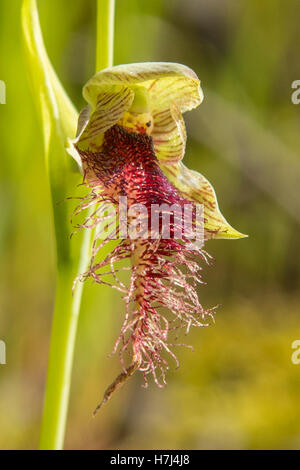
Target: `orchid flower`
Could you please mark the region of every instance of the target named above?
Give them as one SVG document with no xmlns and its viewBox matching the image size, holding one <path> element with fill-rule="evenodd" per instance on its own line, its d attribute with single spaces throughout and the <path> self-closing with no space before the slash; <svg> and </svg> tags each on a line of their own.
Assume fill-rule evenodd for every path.
<svg viewBox="0 0 300 470">
<path fill-rule="evenodd" d="M 83 95 L 88 104 L 81 112 L 78 121 L 77 137 L 71 141 L 69 151 L 79 164 L 83 174 L 84 182 L 90 191 L 78 207 L 77 212 L 88 207 L 94 207 L 93 213 L 87 218 L 82 226 L 91 229 L 96 228 L 91 262 L 88 271 L 80 275 L 80 280 L 91 278 L 100 284 L 110 284 L 123 293 L 125 301 L 125 312 L 123 325 L 113 351 L 119 351 L 123 370 L 105 392 L 103 400 L 97 408 L 107 401 L 118 387 L 137 370 L 141 371 L 146 385 L 150 374 L 158 386 L 164 386 L 168 363 L 164 351 L 179 364 L 170 342 L 170 331 L 184 328 L 187 332 L 191 326 L 207 326 L 212 318 L 214 309 L 205 310 L 199 302 L 196 288 L 198 283 L 202 283 L 200 261 L 209 262 L 210 257 L 199 244 L 191 244 L 188 236 L 177 237 L 177 230 L 181 222 L 181 211 L 187 204 L 192 207 L 192 229 L 196 226 L 196 205 L 201 204 L 203 208 L 203 229 L 204 241 L 213 238 L 239 239 L 245 236 L 231 227 L 220 212 L 213 187 L 201 173 L 188 169 L 182 162 L 186 144 L 186 132 L 182 114 L 197 107 L 203 101 L 203 95 L 197 75 L 188 66 L 172 63 L 154 62 L 114 66 L 96 73 L 84 86 Z M 104 259 L 100 259 L 101 250 L 110 240 L 104 239 L 101 225 L 106 218 L 107 204 L 113 204 L 119 216 L 121 211 L 120 198 L 126 198 L 127 204 L 126 224 L 141 224 L 141 220 L 133 209 L 138 205 L 144 207 L 144 230 L 142 236 L 120 236 L 120 222 L 113 230 L 119 241 Z M 160 215 L 160 224 L 155 234 L 150 230 L 148 222 L 153 215 L 152 206 L 178 207 L 180 213 L 169 213 L 170 226 L 169 237 L 163 237 L 161 225 L 163 214 Z M 123 260 L 130 261 L 131 278 L 128 286 L 119 278 L 122 270 L 128 269 Z M 107 282 L 107 275 L 112 276 L 114 283 Z"/>
</svg>

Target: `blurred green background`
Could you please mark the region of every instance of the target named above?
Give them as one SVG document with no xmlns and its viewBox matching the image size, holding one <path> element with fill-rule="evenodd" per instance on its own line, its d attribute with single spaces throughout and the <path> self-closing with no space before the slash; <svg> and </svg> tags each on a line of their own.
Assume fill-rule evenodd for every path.
<svg viewBox="0 0 300 470">
<path fill-rule="evenodd" d="M 210 241 L 205 248 L 215 257 L 214 266 L 203 270 L 207 286 L 199 288 L 199 296 L 205 307 L 221 304 L 217 312 L 215 327 L 194 330 L 185 341 L 194 345 L 195 351 L 178 349 L 181 366 L 168 374 L 168 387 L 159 391 L 154 384 L 144 391 L 141 376 L 134 377 L 93 420 L 91 413 L 105 389 L 120 369 L 118 357 L 108 358 L 121 323 L 123 307 L 119 297 L 114 291 L 90 283 L 85 286 L 76 350 L 66 442 L 66 448 L 173 449 L 281 449 L 300 448 L 300 367 L 291 363 L 291 343 L 300 337 L 300 309 L 299 286 L 300 262 L 299 237 L 300 211 L 300 107 L 291 103 L 291 83 L 300 77 L 299 44 L 300 1 L 296 0 L 184 0 L 116 0 L 115 64 L 148 60 L 181 62 L 194 69 L 202 81 L 205 99 L 200 108 L 187 115 L 188 144 L 185 164 L 203 173 L 214 184 L 222 211 L 235 228 L 249 235 L 249 239 L 237 241 Z M 0 0 L 0 77 L 7 85 L 6 105 L 0 105 L 1 174 L 0 179 L 0 338 L 7 344 L 7 365 L 0 365 L 0 449 L 29 449 L 37 447 L 41 417 L 55 284 L 55 266 L 48 185 L 45 174 L 41 133 L 29 87 L 22 53 L 19 0 Z M 48 52 L 59 76 L 79 110 L 84 104 L 80 89 L 94 71 L 95 41 L 95 0 L 38 0 L 40 18 Z"/>
</svg>

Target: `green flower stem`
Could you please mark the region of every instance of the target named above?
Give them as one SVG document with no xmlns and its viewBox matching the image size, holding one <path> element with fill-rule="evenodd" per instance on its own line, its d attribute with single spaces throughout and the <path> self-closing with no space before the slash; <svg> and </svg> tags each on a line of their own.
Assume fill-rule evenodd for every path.
<svg viewBox="0 0 300 470">
<path fill-rule="evenodd" d="M 40 450 L 59 450 L 63 448 L 70 389 L 73 359 L 77 328 L 78 316 L 79 316 L 83 285 L 80 281 L 77 284 L 72 298 L 72 287 L 76 273 L 72 267 L 67 265 L 66 266 L 60 265 L 57 270 L 57 285 L 51 339 L 48 370 L 46 390 L 40 442 Z M 90 258 L 91 236 L 91 231 L 85 231 L 82 244 L 78 273 L 83 273 L 86 269 Z"/>
<path fill-rule="evenodd" d="M 115 0 L 97 0 L 97 36 L 96 59 L 96 72 L 113 65 L 114 36 L 114 28 L 115 6 Z"/>
<path fill-rule="evenodd" d="M 72 368 L 78 318 L 79 315 L 83 284 L 78 282 L 72 298 L 72 286 L 76 273 L 73 263 L 69 256 L 65 257 L 65 250 L 60 249 L 61 236 L 59 227 L 61 223 L 60 210 L 53 202 L 54 217 L 57 240 L 57 288 L 50 348 L 48 372 L 40 444 L 40 449 L 63 449 L 63 447 L 69 398 Z M 113 55 L 114 13 L 115 0 L 98 0 L 96 71 L 112 65 Z M 79 265 L 77 274 L 86 270 L 90 257 L 92 232 L 86 229 L 84 232 Z"/>
</svg>

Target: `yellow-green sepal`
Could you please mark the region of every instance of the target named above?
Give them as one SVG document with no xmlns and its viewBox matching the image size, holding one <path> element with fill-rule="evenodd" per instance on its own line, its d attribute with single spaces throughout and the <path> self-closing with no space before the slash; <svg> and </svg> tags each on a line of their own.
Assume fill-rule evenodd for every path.
<svg viewBox="0 0 300 470">
<path fill-rule="evenodd" d="M 216 195 L 213 187 L 205 177 L 198 172 L 189 169 L 181 162 L 170 165 L 161 164 L 161 168 L 172 183 L 186 199 L 203 205 L 204 209 L 204 226 L 206 238 L 227 239 L 237 239 L 247 237 L 247 235 L 241 233 L 232 227 L 226 220 L 219 208 Z"/>
</svg>

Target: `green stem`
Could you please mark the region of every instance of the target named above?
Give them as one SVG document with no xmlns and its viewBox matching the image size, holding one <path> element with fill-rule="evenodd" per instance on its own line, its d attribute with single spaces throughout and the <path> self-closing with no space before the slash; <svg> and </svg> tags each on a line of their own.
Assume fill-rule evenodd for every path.
<svg viewBox="0 0 300 470">
<path fill-rule="evenodd" d="M 74 270 L 71 263 L 60 263 L 58 258 L 57 279 L 57 288 L 51 339 L 48 371 L 40 444 L 40 449 L 58 450 L 63 448 L 69 398 L 72 368 L 78 319 L 80 308 L 83 285 L 81 281 L 77 283 L 73 296 L 71 295 L 74 278 Z M 97 0 L 98 9 L 97 18 L 97 40 L 96 67 L 97 71 L 112 65 L 113 55 L 114 20 L 115 0 Z M 85 229 L 81 251 L 78 274 L 86 271 L 90 257 L 92 231 Z"/>
<path fill-rule="evenodd" d="M 97 35 L 96 58 L 96 72 L 113 65 L 114 36 L 114 27 L 115 5 L 115 0 L 97 0 Z"/>
<path fill-rule="evenodd" d="M 51 338 L 48 371 L 42 425 L 40 443 L 40 450 L 59 450 L 63 448 L 70 389 L 72 368 L 78 320 L 80 308 L 83 286 L 82 282 L 78 282 L 72 298 L 72 287 L 74 280 L 74 270 L 69 266 L 59 265 L 57 273 L 57 287 Z M 90 258 L 91 232 L 86 230 L 83 237 L 78 273 L 85 273 Z"/>
</svg>

